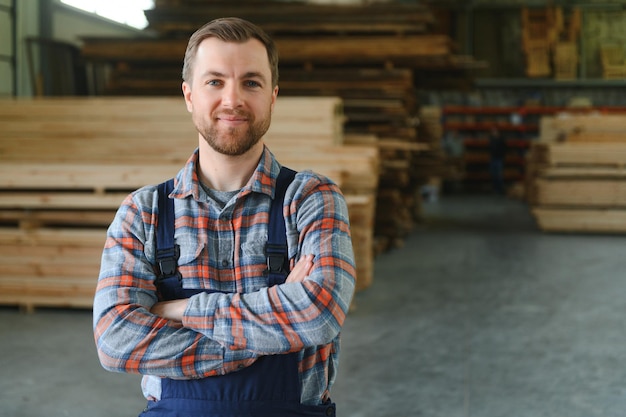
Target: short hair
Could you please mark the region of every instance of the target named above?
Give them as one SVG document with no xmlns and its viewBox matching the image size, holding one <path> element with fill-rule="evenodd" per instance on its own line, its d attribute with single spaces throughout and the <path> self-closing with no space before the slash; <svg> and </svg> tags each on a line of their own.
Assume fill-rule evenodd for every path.
<svg viewBox="0 0 626 417">
<path fill-rule="evenodd" d="M 253 38 L 258 40 L 265 46 L 270 66 L 272 81 L 272 88 L 278 84 L 278 51 L 274 42 L 270 36 L 261 28 L 246 20 L 234 17 L 216 19 L 209 22 L 204 25 L 191 35 L 185 53 L 182 74 L 183 81 L 189 81 L 192 76 L 192 70 L 198 48 L 201 42 L 208 38 L 215 37 L 225 42 L 232 42 L 243 43 Z"/>
</svg>

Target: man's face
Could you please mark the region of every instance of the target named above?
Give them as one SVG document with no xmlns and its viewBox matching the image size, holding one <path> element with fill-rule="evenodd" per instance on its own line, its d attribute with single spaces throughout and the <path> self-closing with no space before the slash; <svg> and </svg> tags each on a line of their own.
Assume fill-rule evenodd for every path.
<svg viewBox="0 0 626 417">
<path fill-rule="evenodd" d="M 259 142 L 270 126 L 271 115 L 278 92 L 278 87 L 272 88 L 271 72 L 266 50 L 262 43 L 254 38 L 242 43 L 224 42 L 216 38 L 207 38 L 199 46 L 193 68 L 192 80 L 183 83 L 183 92 L 188 109 L 191 113 L 194 124 L 199 133 L 215 151 L 227 155 L 235 156 L 244 154 Z"/>
</svg>

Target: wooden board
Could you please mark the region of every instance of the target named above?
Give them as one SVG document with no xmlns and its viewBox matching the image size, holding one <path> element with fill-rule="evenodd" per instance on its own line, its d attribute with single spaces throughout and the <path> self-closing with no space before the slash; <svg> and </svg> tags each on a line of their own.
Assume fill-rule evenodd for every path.
<svg viewBox="0 0 626 417">
<path fill-rule="evenodd" d="M 623 166 L 626 162 L 626 143 L 589 143 L 577 142 L 573 143 L 565 142 L 563 143 L 553 143 L 549 144 L 544 147 L 544 161 L 548 164 L 554 166 Z"/>
<path fill-rule="evenodd" d="M 301 62 L 324 63 L 330 60 L 335 63 L 375 63 L 395 62 L 413 66 L 453 66 L 451 61 L 436 61 L 437 57 L 449 57 L 452 53 L 452 46 L 450 38 L 444 35 L 429 35 L 410 35 L 398 37 L 384 36 L 340 36 L 282 37 L 275 40 L 277 47 L 280 52 L 282 63 Z M 186 49 L 187 39 L 153 39 L 93 38 L 88 37 L 83 39 L 82 55 L 90 61 L 129 62 L 180 62 Z"/>
<path fill-rule="evenodd" d="M 626 210 L 606 209 L 575 209 L 545 208 L 541 207 L 532 209 L 532 212 L 541 230 L 552 232 L 585 233 L 597 233 L 620 234 L 626 233 Z"/>
<path fill-rule="evenodd" d="M 616 208 L 618 207 L 626 209 L 626 182 L 624 178 L 620 179 L 590 179 L 586 178 L 582 179 L 578 178 L 570 179 L 546 179 L 540 178 L 536 180 L 534 189 L 536 194 L 535 204 L 542 206 L 592 207 L 609 207 Z"/>
<path fill-rule="evenodd" d="M 535 175 L 539 178 L 550 179 L 550 178 L 579 179 L 597 179 L 601 178 L 608 179 L 618 179 L 622 180 L 626 179 L 626 167 L 618 166 L 613 167 L 593 166 L 576 166 L 572 167 L 554 166 L 550 166 L 537 168 Z"/>
<path fill-rule="evenodd" d="M 545 116 L 541 118 L 540 125 L 540 136 L 539 141 L 549 143 L 553 142 L 566 141 L 569 136 L 574 133 L 595 133 L 623 134 L 626 130 L 626 116 L 614 114 L 587 114 L 563 113 L 555 116 Z"/>
<path fill-rule="evenodd" d="M 358 5 L 330 5 L 292 2 L 276 4 L 271 2 L 265 2 L 261 8 L 255 1 L 240 1 L 236 3 L 225 1 L 170 3 L 158 1 L 153 10 L 147 10 L 146 15 L 151 29 L 162 33 L 190 33 L 211 19 L 226 16 L 237 16 L 254 22 L 272 34 L 283 33 L 325 33 L 329 32 L 342 33 L 362 33 L 367 32 L 382 33 L 408 33 L 423 32 L 434 24 L 434 17 L 428 8 L 418 4 L 399 4 L 395 3 Z"/>
</svg>

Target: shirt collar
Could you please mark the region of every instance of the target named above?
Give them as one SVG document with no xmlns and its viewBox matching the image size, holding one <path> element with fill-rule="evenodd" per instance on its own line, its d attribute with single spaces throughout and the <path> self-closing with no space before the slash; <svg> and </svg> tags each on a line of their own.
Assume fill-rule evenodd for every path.
<svg viewBox="0 0 626 417">
<path fill-rule="evenodd" d="M 239 196 L 243 196 L 253 192 L 266 194 L 273 198 L 274 197 L 276 180 L 280 171 L 281 166 L 267 146 L 264 146 L 264 150 L 257 166 L 253 174 L 246 185 L 242 189 Z M 177 175 L 175 181 L 175 187 L 170 195 L 174 198 L 185 198 L 192 195 L 195 200 L 201 200 L 200 196 L 202 192 L 196 169 L 199 156 L 199 151 L 197 148 Z"/>
</svg>

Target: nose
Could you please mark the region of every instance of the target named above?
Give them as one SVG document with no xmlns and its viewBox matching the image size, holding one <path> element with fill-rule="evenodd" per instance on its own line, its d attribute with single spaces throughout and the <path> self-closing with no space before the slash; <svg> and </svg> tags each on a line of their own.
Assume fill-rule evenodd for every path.
<svg viewBox="0 0 626 417">
<path fill-rule="evenodd" d="M 235 83 L 229 83 L 223 88 L 222 93 L 222 106 L 229 108 L 236 108 L 242 105 L 242 94 L 240 86 Z"/>
</svg>

